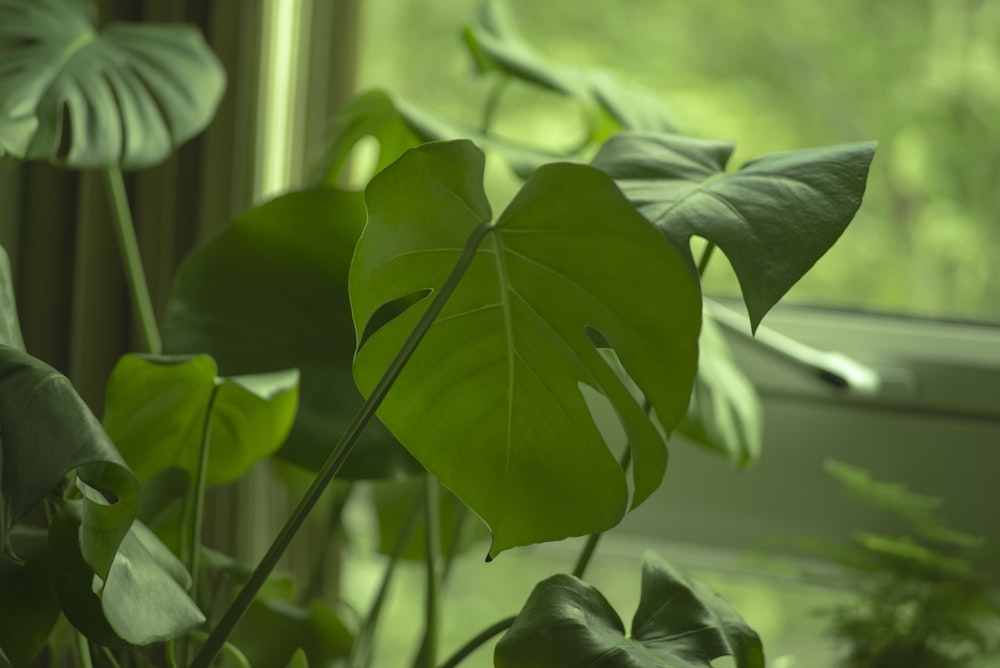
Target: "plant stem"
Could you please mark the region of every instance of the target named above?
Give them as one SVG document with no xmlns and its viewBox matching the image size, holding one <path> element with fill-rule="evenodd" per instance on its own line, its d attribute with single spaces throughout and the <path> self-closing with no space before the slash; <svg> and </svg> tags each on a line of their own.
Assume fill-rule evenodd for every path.
<svg viewBox="0 0 1000 668">
<path fill-rule="evenodd" d="M 367 668 L 370 664 L 371 652 L 370 648 L 373 641 L 378 621 L 386 599 L 393 575 L 407 545 L 423 508 L 420 503 L 414 503 L 411 507 L 403 526 L 396 537 L 390 557 L 378 591 L 359 634 L 353 645 L 352 652 L 348 662 L 348 666 L 361 666 Z"/>
<path fill-rule="evenodd" d="M 599 542 L 604 534 L 604 532 L 589 535 L 582 551 L 578 558 L 575 566 L 572 575 L 578 578 L 582 579 Z M 619 462 L 623 472 L 627 473 L 631 462 L 631 449 L 627 446 L 620 458 Z M 645 406 L 648 413 L 649 408 L 648 399 Z"/>
<path fill-rule="evenodd" d="M 414 664 L 415 668 L 433 668 L 436 661 L 438 636 L 440 620 L 440 584 L 439 567 L 440 537 L 440 497 L 437 483 L 432 474 L 426 473 L 424 477 L 424 503 L 426 519 L 425 542 L 425 633 Z"/>
<path fill-rule="evenodd" d="M 376 386 L 348 428 L 332 451 L 310 487 L 261 561 L 207 640 L 190 668 L 207 668 L 223 644 L 232 632 L 311 511 L 350 454 L 360 435 L 394 383 L 474 258 L 477 248 L 484 237 L 494 229 L 491 224 L 483 224 L 473 230 L 456 264 Z"/>
<path fill-rule="evenodd" d="M 471 639 L 438 668 L 453 668 L 458 665 L 475 651 L 495 636 L 505 631 L 511 627 L 516 619 L 516 616 L 510 616 L 499 621 L 484 630 Z"/>
<path fill-rule="evenodd" d="M 479 130 L 484 135 L 488 135 L 493 123 L 498 110 L 501 97 L 509 82 L 509 76 L 505 75 L 495 81 L 489 91 L 488 96 L 484 104 Z"/>
<path fill-rule="evenodd" d="M 203 426 L 199 459 L 195 482 L 184 503 L 186 512 L 183 523 L 188 529 L 184 544 L 187 549 L 185 564 L 191 576 L 190 599 L 198 601 L 201 537 L 202 531 L 208 463 L 211 443 L 211 429 L 214 404 L 218 394 L 218 385 L 214 385 L 207 404 Z M 179 649 L 181 665 L 186 665 L 188 657 L 188 643 L 186 638 L 181 638 Z"/>
<path fill-rule="evenodd" d="M 307 585 L 300 601 L 306 606 L 311 600 L 323 597 L 326 584 L 326 576 L 331 553 L 334 544 L 340 535 L 343 512 L 353 490 L 353 482 L 349 482 L 343 489 L 334 488 L 332 496 L 326 529 L 323 534 L 322 543 L 314 561 Z"/>
<path fill-rule="evenodd" d="M 716 246 L 713 242 L 708 241 L 699 260 L 697 269 L 700 277 L 704 277 L 709 262 Z"/>
<path fill-rule="evenodd" d="M 89 643 L 86 637 L 79 631 L 74 631 L 75 639 L 74 647 L 77 661 L 82 668 L 93 668 L 93 663 L 90 651 Z"/>
<path fill-rule="evenodd" d="M 110 167 L 105 172 L 107 186 L 114 216 L 114 227 L 122 263 L 133 305 L 146 349 L 150 353 L 157 354 L 161 352 L 162 346 L 150 295 L 146 280 L 122 173 L 119 167 Z"/>
</svg>

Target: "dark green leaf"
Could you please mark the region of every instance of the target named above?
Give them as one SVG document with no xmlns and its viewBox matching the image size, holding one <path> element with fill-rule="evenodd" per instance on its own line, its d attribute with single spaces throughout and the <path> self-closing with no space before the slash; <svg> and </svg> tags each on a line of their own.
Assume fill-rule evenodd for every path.
<svg viewBox="0 0 1000 668">
<path fill-rule="evenodd" d="M 496 646 L 494 659 L 497 668 L 575 668 L 582 666 L 609 668 L 710 668 L 711 660 L 728 655 L 734 656 L 737 668 L 764 668 L 764 657 L 759 637 L 745 623 L 731 605 L 705 585 L 681 574 L 654 555 L 648 553 L 644 559 L 642 591 L 639 607 L 633 620 L 631 636 L 626 637 L 623 623 L 600 592 L 577 578 L 567 575 L 555 575 L 537 585 L 511 628 Z"/>
<path fill-rule="evenodd" d="M 220 374 L 228 376 L 298 368 L 301 372 L 299 409 L 293 429 L 278 456 L 317 471 L 363 402 L 351 377 L 352 353 L 355 341 L 347 292 L 349 262 L 365 220 L 362 194 L 317 189 L 287 194 L 255 208 L 226 228 L 222 234 L 191 253 L 181 265 L 170 301 L 164 335 L 164 350 L 173 353 L 208 353 L 217 360 Z M 380 423 L 370 425 L 340 475 L 345 478 L 395 477 L 421 469 Z"/>
<path fill-rule="evenodd" d="M 197 29 L 186 26 L 112 24 L 98 34 L 92 4 L 85 0 L 7 0 L 0 5 L 0 60 L 6 65 L 0 76 L 0 140 L 8 151 L 20 157 L 50 159 L 79 169 L 120 165 L 128 169 L 148 166 L 162 161 L 177 146 L 202 130 L 211 120 L 225 87 L 225 72 Z M 23 144 L 33 117 L 38 121 L 27 147 Z"/>
<path fill-rule="evenodd" d="M 698 371 L 687 415 L 678 427 L 678 431 L 696 443 L 718 452 L 736 466 L 747 466 L 760 456 L 762 437 L 762 407 L 755 389 L 736 363 L 717 323 L 707 315 L 703 318 L 701 334 Z"/>
<path fill-rule="evenodd" d="M 85 499 L 83 522 L 80 537 L 83 552 L 96 573 L 106 575 L 119 543 L 135 515 L 138 481 L 128 468 L 100 424 L 66 378 L 44 363 L 18 350 L 0 344 L 0 421 L 3 431 L 0 441 L 0 546 L 9 547 L 8 534 L 11 525 L 57 487 L 67 474 L 75 470 Z"/>
<path fill-rule="evenodd" d="M 751 161 L 732 174 L 723 172 L 733 150 L 732 144 L 663 134 L 625 133 L 608 140 L 592 162 L 612 177 L 643 214 L 683 247 L 688 247 L 691 235 L 702 236 L 722 248 L 737 274 L 754 330 L 771 307 L 793 286 L 838 239 L 860 206 L 875 146 L 872 142 L 770 154 Z"/>
<path fill-rule="evenodd" d="M 230 482 L 242 476 L 256 463 L 277 451 L 290 431 L 295 415 L 298 397 L 298 373 L 294 370 L 277 371 L 266 374 L 218 378 L 216 363 L 210 356 L 151 356 L 130 354 L 122 357 L 112 372 L 108 384 L 104 425 L 126 460 L 143 482 L 171 466 L 186 471 L 193 480 L 197 474 L 207 413 L 212 406 L 207 484 L 212 485 Z"/>
<path fill-rule="evenodd" d="M 379 416 L 435 476 L 488 524 L 493 532 L 492 555 L 514 546 L 601 531 L 619 522 L 629 504 L 626 477 L 590 417 L 581 385 L 606 395 L 621 419 L 635 456 L 633 508 L 660 484 L 666 465 L 665 431 L 674 428 L 688 406 L 695 369 L 701 308 L 697 284 L 679 252 L 640 217 L 605 175 L 584 165 L 557 164 L 543 167 L 532 176 L 483 241 L 472 264 L 384 401 Z M 367 191 L 369 220 L 351 268 L 351 300 L 359 339 L 383 304 L 438 288 L 451 270 L 472 230 L 491 219 L 482 186 L 483 154 L 470 143 L 459 141 L 415 148 L 374 178 Z M 369 393 L 427 306 L 425 298 L 373 333 L 356 355 L 355 374 L 362 391 Z M 601 356 L 595 341 L 609 341 L 625 368 L 654 406 L 661 425 L 654 424 Z"/>
<path fill-rule="evenodd" d="M 152 532 L 139 522 L 133 523 L 120 545 L 106 578 L 101 578 L 84 560 L 75 540 L 79 523 L 79 508 L 76 502 L 59 503 L 50 528 L 49 543 L 52 580 L 66 615 L 72 624 L 91 639 L 106 645 L 146 645 L 180 636 L 204 622 L 204 616 L 186 593 L 191 579 L 183 566 Z"/>
<path fill-rule="evenodd" d="M 47 533 L 40 528 L 20 526 L 14 528 L 11 535 L 13 547 L 24 563 L 16 564 L 0 558 L 0 651 L 6 655 L 10 663 L 17 668 L 28 665 L 43 649 L 60 613 L 59 602 L 50 582 L 47 561 Z"/>
</svg>

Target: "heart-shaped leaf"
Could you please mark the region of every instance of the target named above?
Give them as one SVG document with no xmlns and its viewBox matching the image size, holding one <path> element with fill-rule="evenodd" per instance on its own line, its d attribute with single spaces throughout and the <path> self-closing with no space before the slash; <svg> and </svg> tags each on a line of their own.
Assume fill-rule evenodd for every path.
<svg viewBox="0 0 1000 668">
<path fill-rule="evenodd" d="M 80 520 L 78 502 L 60 502 L 51 522 L 49 544 L 52 580 L 66 616 L 72 624 L 91 639 L 106 645 L 146 645 L 178 637 L 206 620 L 186 591 L 190 586 L 190 577 L 184 567 L 150 530 L 137 521 L 132 524 L 122 541 L 106 577 L 102 577 L 91 569 L 82 557 L 75 538 Z"/>
<path fill-rule="evenodd" d="M 118 165 L 130 169 L 152 165 L 165 159 L 173 149 L 203 129 L 213 117 L 225 87 L 225 72 L 197 29 L 187 26 L 112 24 L 98 34 L 93 7 L 87 0 L 6 0 L 0 4 L 0 62 L 5 63 L 0 75 L 0 139 L 7 150 L 19 157 L 49 159 L 78 169 Z M 34 118 L 38 118 L 28 145 L 23 141 Z"/>
<path fill-rule="evenodd" d="M 195 479 L 199 465 L 206 420 L 211 409 L 210 440 L 206 478 L 207 484 L 212 485 L 235 481 L 256 463 L 272 455 L 282 445 L 293 425 L 298 397 L 298 372 L 294 369 L 250 376 L 219 378 L 215 361 L 209 356 L 154 356 L 130 354 L 123 356 L 113 370 L 108 383 L 104 425 L 126 460 L 143 482 L 167 468 L 178 467 Z"/>
<path fill-rule="evenodd" d="M 59 602 L 50 582 L 47 560 L 47 532 L 37 527 L 16 526 L 11 535 L 13 547 L 24 563 L 18 564 L 0 558 L 0 650 L 15 668 L 27 666 L 43 649 L 60 613 Z"/>
<path fill-rule="evenodd" d="M 706 314 L 702 322 L 698 371 L 688 412 L 677 431 L 696 443 L 722 454 L 734 465 L 744 467 L 755 461 L 760 456 L 763 434 L 762 407 L 756 390 L 734 360 L 732 353 L 717 323 Z"/>
<path fill-rule="evenodd" d="M 0 545 L 10 557 L 8 537 L 10 526 L 55 489 L 68 473 L 76 470 L 85 498 L 80 539 L 84 556 L 96 573 L 106 575 L 118 545 L 135 516 L 138 481 L 123 460 L 100 424 L 66 378 L 51 367 L 21 351 L 0 344 L 0 424 L 3 428 L 0 459 Z"/>
<path fill-rule="evenodd" d="M 555 164 L 538 169 L 491 228 L 465 274 L 382 404 L 379 416 L 425 467 L 487 523 L 493 533 L 492 555 L 513 546 L 602 531 L 619 522 L 629 504 L 626 477 L 593 423 L 581 387 L 605 394 L 625 427 L 635 462 L 633 508 L 660 484 L 666 465 L 666 439 L 601 356 L 596 343 L 614 348 L 621 362 L 650 402 L 666 432 L 674 428 L 688 405 L 696 364 L 701 308 L 697 283 L 680 252 L 637 214 L 606 175 L 585 165 Z M 360 348 L 355 359 L 355 377 L 364 394 L 370 393 L 428 305 L 424 298 L 368 336 L 384 315 L 383 306 L 440 288 L 472 233 L 492 217 L 482 188 L 483 154 L 468 141 L 458 141 L 415 148 L 374 178 L 366 193 L 370 217 L 351 266 L 351 301 Z"/>
<path fill-rule="evenodd" d="M 685 248 L 693 234 L 704 237 L 724 250 L 739 280 L 754 331 L 770 308 L 802 277 L 841 235 L 861 204 L 875 144 L 870 142 L 769 154 L 750 161 L 733 174 L 724 172 L 734 147 L 730 143 L 651 133 L 623 133 L 608 140 L 591 163 L 613 177 L 627 196 L 649 220 Z"/>
<path fill-rule="evenodd" d="M 192 252 L 180 266 L 170 301 L 164 335 L 164 349 L 171 353 L 207 353 L 215 357 L 222 375 L 230 376 L 299 368 L 301 377 L 299 409 L 293 428 L 278 456 L 317 471 L 363 402 L 350 375 L 354 337 L 347 291 L 348 267 L 365 219 L 362 194 L 319 189 L 287 194 L 253 209 L 227 227 L 222 234 Z M 352 479 L 398 477 L 421 469 L 380 423 L 371 424 L 339 476 Z"/>
<path fill-rule="evenodd" d="M 705 584 L 683 575 L 652 553 L 646 553 L 644 560 L 640 603 L 632 622 L 631 634 L 627 637 L 622 621 L 599 591 L 575 577 L 560 574 L 543 581 L 536 586 L 511 628 L 495 647 L 496 668 L 575 668 L 579 666 L 600 666 L 604 668 L 710 668 L 712 659 L 732 655 L 738 668 L 763 668 L 765 664 L 761 640 L 730 604 Z"/>
</svg>

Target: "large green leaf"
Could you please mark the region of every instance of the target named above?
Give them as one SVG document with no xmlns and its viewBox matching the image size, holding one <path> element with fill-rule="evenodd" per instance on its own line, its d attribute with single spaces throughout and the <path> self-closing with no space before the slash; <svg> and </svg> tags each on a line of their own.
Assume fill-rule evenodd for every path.
<svg viewBox="0 0 1000 668">
<path fill-rule="evenodd" d="M 0 546 L 10 556 L 8 534 L 11 526 L 57 487 L 67 474 L 75 470 L 85 499 L 83 520 L 79 537 L 83 553 L 96 573 L 106 575 L 118 546 L 135 516 L 138 481 L 125 463 L 100 424 L 66 378 L 51 367 L 21 351 L 0 344 L 0 420 L 3 430 L 0 448 Z"/>
<path fill-rule="evenodd" d="M 763 668 L 765 664 L 761 640 L 728 602 L 703 583 L 685 576 L 651 552 L 644 557 L 641 596 L 628 638 L 621 620 L 599 591 L 575 577 L 560 574 L 543 581 L 536 586 L 512 627 L 496 646 L 495 661 L 496 668 L 574 668 L 581 666 L 608 668 L 710 668 L 712 660 L 722 656 L 733 656 L 737 668 Z"/>
<path fill-rule="evenodd" d="M 624 133 L 609 139 L 591 163 L 613 177 L 628 197 L 650 221 L 686 248 L 692 235 L 699 235 L 718 245 L 725 252 L 739 280 L 754 330 L 771 307 L 793 286 L 838 239 L 860 206 L 876 144 L 870 142 L 769 154 L 753 160 L 731 174 L 724 171 L 734 148 L 731 143 L 695 139 L 668 134 Z"/>
<path fill-rule="evenodd" d="M 104 425 L 126 460 L 143 482 L 167 468 L 176 467 L 186 471 L 194 480 L 199 464 L 206 420 L 211 409 L 210 437 L 206 481 L 210 485 L 235 481 L 256 463 L 277 451 L 292 428 L 298 399 L 298 372 L 294 369 L 250 376 L 219 378 L 215 361 L 209 355 L 187 356 L 152 356 L 131 354 L 123 356 L 113 370 L 108 383 Z"/>
<path fill-rule="evenodd" d="M 86 0 L 5 0 L 0 6 L 0 101 L 0 138 L 8 151 L 20 157 L 48 159 L 73 167 L 88 168 L 118 165 L 131 169 L 162 162 L 174 148 L 202 130 L 212 118 L 225 88 L 225 72 L 197 29 L 187 26 L 112 24 L 98 34 L 92 4 Z M 38 121 L 27 147 L 23 141 L 35 117 Z"/>
<path fill-rule="evenodd" d="M 680 253 L 635 212 L 607 176 L 585 165 L 555 164 L 538 169 L 492 227 L 463 278 L 384 401 L 378 415 L 423 464 L 487 523 L 493 533 L 492 555 L 513 546 L 602 531 L 619 522 L 629 504 L 626 477 L 595 426 L 584 399 L 584 387 L 605 395 L 622 421 L 634 456 L 633 508 L 660 484 L 666 465 L 666 439 L 601 356 L 597 344 L 610 346 L 651 403 L 665 431 L 673 429 L 688 405 L 696 364 L 701 308 L 697 283 Z M 359 341 L 384 318 L 382 306 L 439 288 L 451 270 L 472 231 L 492 218 L 482 187 L 483 155 L 471 142 L 459 141 L 415 148 L 374 178 L 366 193 L 370 216 L 351 268 L 351 301 Z M 355 377 L 364 394 L 370 392 L 428 305 L 426 298 L 382 326 L 363 342 L 355 360 Z"/>
<path fill-rule="evenodd" d="M 41 652 L 60 614 L 59 602 L 50 582 L 47 560 L 47 534 L 42 528 L 19 526 L 12 531 L 12 541 L 14 548 L 25 563 L 17 564 L 0 558 L 0 650 L 15 667 L 25 666 Z"/>
<path fill-rule="evenodd" d="M 760 457 L 763 435 L 763 414 L 759 396 L 753 386 L 737 364 L 718 324 L 707 313 L 703 319 L 700 346 L 699 365 L 688 413 L 676 430 L 693 441 L 723 455 L 735 466 L 746 467 Z"/>
<path fill-rule="evenodd" d="M 299 410 L 291 433 L 278 456 L 307 468 L 318 469 L 363 402 L 350 375 L 354 337 L 347 291 L 347 278 L 351 255 L 365 221 L 362 194 L 318 189 L 287 194 L 249 211 L 214 239 L 192 252 L 181 265 L 170 301 L 164 333 L 164 349 L 171 353 L 209 353 L 218 363 L 220 374 L 230 376 L 298 368 L 301 374 Z M 346 478 L 395 477 L 420 470 L 417 464 L 380 424 L 371 424 L 341 473 Z"/>
<path fill-rule="evenodd" d="M 83 558 L 75 540 L 81 512 L 76 502 L 59 502 L 50 527 L 49 544 L 52 580 L 65 614 L 71 623 L 91 639 L 106 645 L 146 645 L 180 636 L 204 622 L 205 618 L 186 592 L 192 581 L 183 566 L 149 529 L 137 521 L 132 524 L 122 541 L 106 577 L 94 572 Z"/>
</svg>

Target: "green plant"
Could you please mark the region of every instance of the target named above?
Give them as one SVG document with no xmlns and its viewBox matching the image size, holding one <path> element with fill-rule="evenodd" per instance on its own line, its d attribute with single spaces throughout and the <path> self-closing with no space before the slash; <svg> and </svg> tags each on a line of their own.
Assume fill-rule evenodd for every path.
<svg viewBox="0 0 1000 668">
<path fill-rule="evenodd" d="M 769 154 L 727 173 L 732 144 L 682 136 L 651 94 L 630 91 L 609 78 L 549 63 L 525 44 L 493 3 L 465 36 L 480 73 L 497 81 L 479 128 L 465 128 L 371 91 L 345 111 L 314 185 L 256 207 L 187 258 L 179 270 L 160 349 L 118 169 L 151 165 L 207 123 L 222 89 L 222 71 L 189 29 L 115 25 L 97 36 L 87 4 L 76 0 L 0 4 L 0 55 L 19 66 L 0 72 L 0 148 L 16 157 L 47 159 L 66 166 L 108 169 L 123 259 L 149 351 L 124 356 L 109 378 L 105 418 L 99 424 L 63 376 L 24 352 L 7 272 L 2 273 L 0 540 L 8 559 L 0 568 L 0 660 L 24 666 L 48 643 L 63 616 L 80 664 L 210 664 L 220 650 L 239 665 L 370 665 L 382 593 L 357 629 L 349 629 L 313 581 L 301 595 L 271 571 L 334 477 L 350 481 L 414 475 L 423 481 L 392 550 L 386 584 L 421 516 L 427 584 L 424 639 L 415 664 L 437 666 L 438 587 L 460 546 L 470 510 L 492 533 L 488 560 L 520 545 L 590 535 L 573 572 L 540 582 L 521 613 L 486 630 L 441 665 L 452 666 L 501 631 L 495 665 L 704 666 L 729 653 L 741 668 L 763 666 L 761 641 L 727 602 L 652 555 L 645 559 L 641 602 L 629 634 L 601 594 L 581 580 L 600 536 L 654 491 L 665 474 L 668 436 L 677 430 L 743 466 L 759 453 L 759 407 L 703 309 L 698 277 L 717 246 L 727 254 L 739 278 L 753 327 L 839 236 L 861 204 L 873 143 Z M 256 461 L 274 456 L 318 473 L 263 561 L 254 569 L 200 545 L 205 488 L 240 478 Z M 528 84 L 569 96 L 585 109 L 591 128 L 576 150 L 562 156 L 496 137 L 489 129 L 504 87 Z M 484 187 L 485 155 L 476 144 L 503 158 L 524 183 L 497 217 Z M 360 138 L 379 140 L 378 168 L 362 194 L 337 187 Z M 623 427 L 627 442 L 608 443 L 594 416 L 603 411 Z M 240 589 L 232 600 L 212 598 L 226 581 Z M 44 527 L 23 520 L 41 502 Z M 699 259 L 691 250 L 692 235 L 708 240 Z M 86 99 L 108 125 L 90 124 Z M 329 514 L 335 521 L 348 493 L 341 491 Z"/>
<path fill-rule="evenodd" d="M 950 528 L 937 512 L 942 500 L 909 492 L 901 485 L 875 481 L 863 470 L 829 459 L 825 468 L 852 496 L 904 520 L 909 530 L 905 535 L 895 536 L 859 531 L 850 544 L 804 542 L 808 553 L 838 567 L 834 574 L 819 574 L 824 582 L 856 592 L 858 598 L 822 611 L 828 620 L 828 633 L 843 645 L 843 665 L 853 668 L 958 668 L 978 666 L 1000 652 L 1000 608 L 997 585 L 985 573 L 984 539 Z"/>
</svg>

